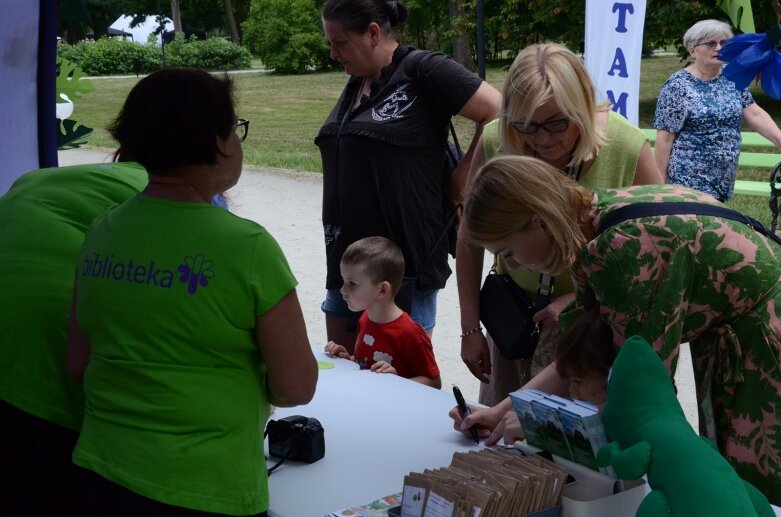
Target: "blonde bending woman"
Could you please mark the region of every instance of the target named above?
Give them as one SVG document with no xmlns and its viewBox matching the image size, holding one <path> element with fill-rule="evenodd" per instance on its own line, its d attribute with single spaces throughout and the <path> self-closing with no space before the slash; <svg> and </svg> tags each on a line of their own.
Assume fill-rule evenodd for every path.
<svg viewBox="0 0 781 517">
<path fill-rule="evenodd" d="M 781 321 L 778 308 L 781 304 L 781 247 L 743 223 L 730 219 L 705 215 L 646 216 L 629 219 L 598 233 L 602 219 L 617 208 L 643 202 L 691 202 L 721 206 L 712 196 L 678 185 L 649 185 L 610 189 L 587 189 L 560 174 L 555 168 L 531 157 L 500 157 L 486 164 L 475 179 L 463 216 L 464 237 L 511 262 L 535 271 L 558 275 L 571 274 L 576 287 L 574 305 L 561 316 L 564 328 L 585 312 L 598 311 L 601 319 L 612 328 L 614 344 L 619 347 L 633 334 L 645 338 L 661 357 L 672 378 L 675 372 L 681 342 L 690 342 L 698 405 L 700 434 L 712 441 L 741 477 L 759 488 L 773 504 L 781 504 L 781 473 L 777 459 L 781 456 L 781 365 Z M 501 432 L 501 421 L 512 405 L 508 396 L 496 407 L 478 410 L 456 425 L 460 429 L 476 424 Z M 568 387 L 552 363 L 526 385 L 566 397 Z"/>
<path fill-rule="evenodd" d="M 642 132 L 609 108 L 608 103 L 598 103 L 594 86 L 581 60 L 565 47 L 557 44 L 547 43 L 529 46 L 517 56 L 506 77 L 500 118 L 486 126 L 471 163 L 470 178 L 491 157 L 501 154 L 537 157 L 560 172 L 589 187 L 622 187 L 636 184 L 663 183 L 662 177 L 655 165 L 649 145 Z M 456 265 L 462 325 L 461 357 L 470 370 L 481 382 L 480 403 L 494 405 L 521 386 L 535 373 L 551 362 L 558 324 L 558 315 L 562 308 L 573 299 L 573 287 L 566 274 L 556 277 L 553 302 L 534 316 L 544 326 L 534 360 L 507 360 L 502 357 L 490 337 L 477 330 L 480 326 L 479 292 L 481 284 L 484 249 L 459 239 Z M 501 273 L 510 271 L 514 280 L 531 294 L 536 292 L 539 275 L 497 257 L 496 267 Z"/>
</svg>

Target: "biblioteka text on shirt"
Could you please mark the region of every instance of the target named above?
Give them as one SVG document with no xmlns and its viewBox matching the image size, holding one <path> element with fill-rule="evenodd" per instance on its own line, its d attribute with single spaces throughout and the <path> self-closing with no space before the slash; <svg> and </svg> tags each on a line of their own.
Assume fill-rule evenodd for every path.
<svg viewBox="0 0 781 517">
<path fill-rule="evenodd" d="M 124 280 L 130 282 L 167 288 L 172 286 L 174 274 L 173 270 L 156 267 L 153 260 L 144 265 L 135 264 L 132 259 L 125 262 L 114 262 L 114 254 L 100 256 L 98 253 L 93 253 L 84 260 L 82 276 L 111 279 L 118 281 Z"/>
</svg>

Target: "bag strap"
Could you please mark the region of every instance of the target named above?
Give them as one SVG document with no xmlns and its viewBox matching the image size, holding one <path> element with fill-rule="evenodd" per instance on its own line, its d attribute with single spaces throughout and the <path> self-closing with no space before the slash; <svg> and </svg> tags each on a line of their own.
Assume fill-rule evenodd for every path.
<svg viewBox="0 0 781 517">
<path fill-rule="evenodd" d="M 762 223 L 753 218 L 742 213 L 723 206 L 694 202 L 643 202 L 624 206 L 614 210 L 606 215 L 600 223 L 599 234 L 609 228 L 627 220 L 651 216 L 670 215 L 705 215 L 740 221 L 752 229 L 766 236 L 781 246 L 781 239 L 774 232 L 770 232 Z"/>
<path fill-rule="evenodd" d="M 554 289 L 554 285 L 555 277 L 548 274 L 542 273 L 539 278 L 538 287 L 536 293 L 534 306 L 535 312 L 537 312 L 545 307 L 550 303 Z"/>
<path fill-rule="evenodd" d="M 464 154 L 461 147 L 451 118 L 449 121 L 449 128 L 450 134 L 453 140 L 454 145 L 456 149 L 456 156 L 453 156 L 452 152 L 449 146 L 446 145 L 447 151 L 454 163 L 459 163 L 463 158 Z"/>
</svg>

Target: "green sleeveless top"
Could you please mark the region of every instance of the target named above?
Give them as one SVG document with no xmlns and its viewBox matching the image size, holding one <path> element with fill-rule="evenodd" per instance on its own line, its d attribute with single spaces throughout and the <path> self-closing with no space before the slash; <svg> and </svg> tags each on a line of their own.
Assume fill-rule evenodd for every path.
<svg viewBox="0 0 781 517">
<path fill-rule="evenodd" d="M 591 166 L 579 180 L 582 185 L 589 188 L 617 188 L 633 185 L 640 151 L 647 140 L 643 133 L 622 116 L 611 110 L 609 114 L 606 141 Z M 483 132 L 483 148 L 487 160 L 502 153 L 499 140 L 499 118 L 485 125 Z M 539 273 L 520 267 L 509 273 L 515 282 L 530 294 L 536 292 L 539 280 Z M 557 276 L 554 286 L 554 293 L 558 295 L 573 292 L 574 288 L 569 274 Z M 496 270 L 501 273 L 507 273 L 508 269 L 502 257 L 497 257 Z"/>
</svg>

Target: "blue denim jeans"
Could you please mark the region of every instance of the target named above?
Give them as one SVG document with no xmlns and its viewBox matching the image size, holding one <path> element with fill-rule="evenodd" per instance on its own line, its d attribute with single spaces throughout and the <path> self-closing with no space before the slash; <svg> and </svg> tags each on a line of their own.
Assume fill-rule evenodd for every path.
<svg viewBox="0 0 781 517">
<path fill-rule="evenodd" d="M 439 289 L 432 290 L 416 290 L 413 295 L 412 308 L 410 315 L 414 321 L 421 325 L 425 331 L 430 333 L 434 328 L 436 320 L 436 302 Z M 339 290 L 327 290 L 325 299 L 321 305 L 321 309 L 325 314 L 354 319 L 356 323 L 361 313 L 350 311 Z"/>
</svg>

